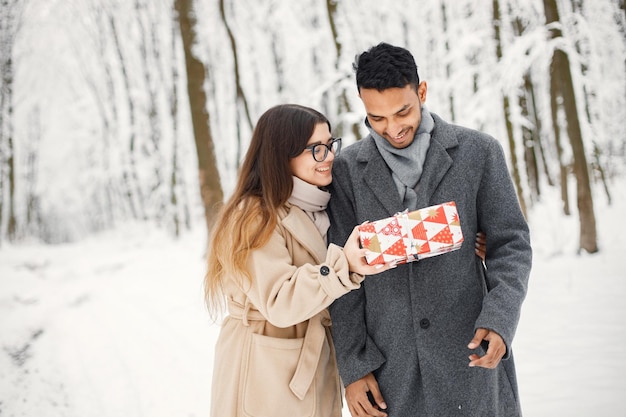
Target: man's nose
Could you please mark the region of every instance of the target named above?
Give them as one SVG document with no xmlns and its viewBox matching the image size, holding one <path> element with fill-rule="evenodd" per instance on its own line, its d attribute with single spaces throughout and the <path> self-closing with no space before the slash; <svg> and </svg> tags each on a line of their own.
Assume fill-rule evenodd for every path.
<svg viewBox="0 0 626 417">
<path fill-rule="evenodd" d="M 388 134 L 392 137 L 397 137 L 400 133 L 402 130 L 402 126 L 399 124 L 392 121 L 388 122 L 387 127 L 386 129 Z"/>
</svg>

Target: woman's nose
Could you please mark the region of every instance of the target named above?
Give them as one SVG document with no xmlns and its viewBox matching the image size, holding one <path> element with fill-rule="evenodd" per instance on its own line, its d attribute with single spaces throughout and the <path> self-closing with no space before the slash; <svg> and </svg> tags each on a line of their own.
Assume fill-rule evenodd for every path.
<svg viewBox="0 0 626 417">
<path fill-rule="evenodd" d="M 325 161 L 333 161 L 335 157 L 335 155 L 333 151 L 329 150 L 328 149 L 328 153 L 325 159 Z"/>
</svg>

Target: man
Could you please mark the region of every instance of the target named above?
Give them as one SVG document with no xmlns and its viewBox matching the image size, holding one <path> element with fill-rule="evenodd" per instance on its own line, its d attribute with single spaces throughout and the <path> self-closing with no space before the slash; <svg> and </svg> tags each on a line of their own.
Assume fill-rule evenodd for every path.
<svg viewBox="0 0 626 417">
<path fill-rule="evenodd" d="M 521 416 L 511 344 L 517 326 L 531 268 L 531 249 L 527 224 L 521 212 L 501 147 L 495 139 L 483 133 L 449 124 L 425 108 L 427 84 L 419 79 L 413 56 L 405 49 L 382 43 L 359 55 L 354 65 L 358 90 L 367 114 L 365 122 L 370 132 L 367 137 L 346 148 L 342 155 L 335 159 L 329 213 L 331 219 L 330 242 L 344 242 L 356 224 L 388 217 L 406 209 L 412 210 L 450 201 L 456 202 L 465 241 L 461 248 L 453 252 L 399 266 L 372 279 L 366 279 L 360 289 L 343 296 L 331 305 L 332 331 L 347 404 L 353 417 L 480 416 Z M 485 266 L 475 254 L 470 238 L 480 230 L 487 234 Z"/>
</svg>

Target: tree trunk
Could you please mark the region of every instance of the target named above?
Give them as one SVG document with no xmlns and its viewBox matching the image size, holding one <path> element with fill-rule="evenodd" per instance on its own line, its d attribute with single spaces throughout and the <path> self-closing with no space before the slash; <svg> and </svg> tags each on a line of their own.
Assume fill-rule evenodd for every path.
<svg viewBox="0 0 626 417">
<path fill-rule="evenodd" d="M 27 138 L 27 143 L 25 147 L 26 161 L 24 180 L 26 207 L 25 225 L 26 233 L 30 236 L 37 236 L 40 228 L 40 213 L 38 189 L 38 172 L 41 135 L 41 123 L 40 110 L 38 105 L 34 105 L 28 116 L 29 126 Z"/>
<path fill-rule="evenodd" d="M 7 236 L 9 241 L 12 241 L 16 239 L 17 229 L 17 220 L 15 210 L 15 160 L 14 155 L 15 151 L 13 141 L 12 133 L 10 131 L 7 136 L 7 144 L 8 156 L 7 161 L 9 187 L 8 212 Z"/>
<path fill-rule="evenodd" d="M 540 188 L 538 164 L 538 146 L 536 139 L 538 136 L 533 129 L 526 125 L 522 125 L 522 137 L 524 153 L 524 161 L 526 168 L 526 172 L 530 189 L 531 203 L 538 200 L 540 193 Z M 524 91 L 519 94 L 519 104 L 522 117 L 530 122 L 531 118 L 528 97 L 532 88 L 532 84 L 530 80 L 530 76 L 527 72 L 524 77 Z"/>
<path fill-rule="evenodd" d="M 127 188 L 127 195 L 134 217 L 146 220 L 147 216 L 144 206 L 144 198 L 138 176 L 137 171 L 136 149 L 137 133 L 137 126 L 135 105 L 133 100 L 131 83 L 117 28 L 113 14 L 110 14 L 108 18 L 114 43 L 122 74 L 129 114 L 129 152 L 128 156 L 129 160 L 129 170 L 125 169 L 123 175 L 125 182 L 124 186 Z"/>
<path fill-rule="evenodd" d="M 92 36 L 91 42 L 95 49 L 94 53 L 98 60 L 96 64 L 101 71 L 92 71 L 89 64 L 82 59 L 78 59 L 80 72 L 92 95 L 101 124 L 101 147 L 102 163 L 101 170 L 104 175 L 102 186 L 102 228 L 115 226 L 118 210 L 125 216 L 136 218 L 132 200 L 128 196 L 132 194 L 126 181 L 111 178 L 106 173 L 111 172 L 111 160 L 119 159 L 126 160 L 125 149 L 118 145 L 120 125 L 117 91 L 113 73 L 112 60 L 107 59 L 109 35 L 107 29 L 109 24 L 103 6 L 92 2 L 93 5 L 89 7 L 90 16 L 81 24 L 85 26 L 86 32 Z M 119 174 L 123 178 L 128 177 L 127 171 L 128 167 L 124 164 Z"/>
<path fill-rule="evenodd" d="M 510 151 L 512 175 L 521 209 L 525 217 L 527 216 L 527 209 L 522 187 L 517 156 L 513 125 L 511 118 L 511 108 L 510 99 L 505 91 L 503 91 L 503 109 Z M 492 4 L 493 8 L 493 16 L 494 34 L 496 45 L 496 55 L 499 62 L 502 58 L 502 44 L 500 31 L 501 25 L 501 18 L 498 0 L 493 0 Z"/>
<path fill-rule="evenodd" d="M 5 173 L 8 168 L 8 159 L 7 157 L 9 153 L 7 140 L 5 132 L 6 121 L 5 116 L 5 111 L 7 94 L 3 93 L 0 96 L 0 245 L 3 239 L 5 199 L 5 185 L 6 177 Z M 0 91 L 5 91 L 6 78 L 4 74 L 6 70 L 6 45 L 0 44 Z"/>
<path fill-rule="evenodd" d="M 179 96 L 178 89 L 179 73 L 178 69 L 177 40 L 179 33 L 176 29 L 176 17 L 174 13 L 174 18 L 172 23 L 171 46 L 172 59 L 171 60 L 171 89 L 169 95 L 170 115 L 172 123 L 172 142 L 173 149 L 172 153 L 170 185 L 170 202 L 172 214 L 172 222 L 174 231 L 174 235 L 178 237 L 180 235 L 181 221 L 179 209 L 181 203 L 178 198 L 179 179 L 178 176 L 179 171 L 178 156 L 178 142 L 179 138 L 178 127 L 178 106 Z"/>
<path fill-rule="evenodd" d="M 548 185 L 553 186 L 555 183 L 552 173 L 549 168 L 547 157 L 545 152 L 545 148 L 541 133 L 542 129 L 542 120 L 539 113 L 535 92 L 534 84 L 530 75 L 528 72 L 525 77 L 525 88 L 528 98 L 528 102 L 533 110 L 529 112 L 532 116 L 530 120 L 532 121 L 534 126 L 533 133 L 533 143 L 535 147 L 535 158 L 537 158 L 536 154 L 538 152 L 541 159 L 543 171 L 547 179 Z M 539 180 L 539 170 L 537 167 L 537 175 Z M 539 193 L 540 195 L 540 190 L 538 188 Z"/>
<path fill-rule="evenodd" d="M 143 1 L 135 0 L 136 19 L 139 30 L 139 53 L 141 60 L 141 68 L 147 96 L 147 112 L 149 136 L 147 143 L 151 148 L 146 155 L 151 159 L 150 163 L 154 175 L 150 177 L 151 183 L 148 187 L 148 193 L 147 198 L 155 201 L 157 206 L 152 209 L 157 221 L 161 221 L 165 215 L 166 210 L 165 206 L 166 202 L 165 194 L 162 190 L 168 189 L 164 184 L 162 169 L 165 165 L 161 144 L 162 138 L 161 123 L 162 117 L 159 111 L 157 83 L 155 74 L 161 74 L 160 62 L 156 59 L 152 60 L 155 64 L 151 65 L 149 50 L 149 39 L 154 32 L 148 33 L 143 21 L 143 14 L 150 21 L 151 17 L 147 10 L 147 5 Z"/>
<path fill-rule="evenodd" d="M 3 115 L 2 124 L 2 128 L 0 144 L 5 143 L 2 150 L 5 156 L 7 189 L 7 218 L 6 233 L 9 241 L 15 240 L 17 236 L 17 221 L 15 209 L 15 204 L 16 196 L 15 189 L 16 185 L 15 160 L 15 149 L 13 133 L 14 131 L 13 125 L 14 121 L 13 100 L 14 77 L 13 76 L 13 60 L 12 58 L 13 50 L 12 46 L 13 38 L 8 40 L 9 45 L 2 45 L 2 81 L 1 85 L 2 91 L 2 104 L 0 111 Z M 0 195 L 0 199 L 4 200 L 4 195 Z"/>
<path fill-rule="evenodd" d="M 193 0 L 176 0 L 175 5 L 182 39 L 186 65 L 187 83 L 188 94 L 198 162 L 200 194 L 204 205 L 207 229 L 210 230 L 220 205 L 223 201 L 223 193 L 220 180 L 219 172 L 217 168 L 213 140 L 210 128 L 206 93 L 204 89 L 205 75 L 205 65 L 193 54 L 192 49 L 195 42 L 195 28 L 196 22 L 193 12 Z"/>
<path fill-rule="evenodd" d="M 450 53 L 449 41 L 447 12 L 446 9 L 445 2 L 441 3 L 442 24 L 442 28 L 443 36 L 445 40 L 444 43 L 445 52 L 446 56 Z M 453 89 L 450 87 L 448 95 L 448 102 L 451 122 L 455 123 L 455 105 L 454 100 Z M 450 62 L 446 62 L 446 79 L 449 85 L 451 83 L 450 79 L 452 70 Z"/>
<path fill-rule="evenodd" d="M 545 158 L 541 141 L 541 121 L 537 112 L 533 81 L 529 70 L 523 75 L 523 90 L 519 95 L 518 103 L 522 117 L 528 122 L 522 124 L 522 135 L 524 154 L 524 161 L 530 189 L 531 202 L 539 200 L 541 193 L 541 188 L 539 162 L 540 158 L 543 162 L 543 167 L 547 178 L 548 184 L 552 185 L 552 183 Z M 512 24 L 514 32 L 517 37 L 522 37 L 526 28 L 524 23 L 519 16 L 513 20 Z"/>
<path fill-rule="evenodd" d="M 14 109 L 13 105 L 14 93 L 14 45 L 22 20 L 22 15 L 26 2 L 22 0 L 1 0 L 0 7 L 0 135 L 0 242 L 2 239 L 3 221 L 6 212 L 6 237 L 11 241 L 17 239 L 18 223 L 16 208 L 16 170 L 14 132 Z"/>
<path fill-rule="evenodd" d="M 561 131 L 559 119 L 558 93 L 557 80 L 557 76 L 554 76 L 554 69 L 551 63 L 550 70 L 550 104 L 553 129 L 555 144 L 559 166 L 559 177 L 561 192 L 561 198 L 563 206 L 563 213 L 568 216 L 571 214 L 569 202 L 569 193 L 567 173 L 567 167 L 563 159 L 563 150 L 561 140 Z"/>
<path fill-rule="evenodd" d="M 540 198 L 541 192 L 540 172 L 543 172 L 546 178 L 548 185 L 553 186 L 554 182 L 549 166 L 541 133 L 542 129 L 542 119 L 539 114 L 539 107 L 536 99 L 534 83 L 529 69 L 524 75 L 524 92 L 520 95 L 519 104 L 523 115 L 528 121 L 528 125 L 533 127 L 522 127 L 524 142 L 526 163 L 529 181 L 537 199 Z M 512 22 L 514 33 L 521 38 L 526 30 L 525 20 L 518 16 Z M 513 10 L 509 2 L 509 15 L 517 15 Z M 541 160 L 542 171 L 539 168 L 539 160 Z"/>
<path fill-rule="evenodd" d="M 607 197 L 607 201 L 608 205 L 612 205 L 612 199 L 610 190 L 608 186 L 608 182 L 606 176 L 605 171 L 601 162 L 601 151 L 595 142 L 594 144 L 594 148 L 593 152 L 595 169 L 600 177 L 600 180 L 603 185 L 605 193 Z"/>
<path fill-rule="evenodd" d="M 611 194 L 608 182 L 605 175 L 605 171 L 600 156 L 602 152 L 594 140 L 593 151 L 593 161 L 591 164 L 592 169 L 596 171 L 602 184 L 610 205 L 611 199 Z M 591 82 L 588 88 L 588 83 L 583 83 L 582 88 L 585 113 L 588 125 L 593 126 L 594 119 L 597 120 L 597 117 L 592 116 L 592 101 L 598 94 Z M 580 67 L 582 76 L 586 79 L 590 67 L 585 63 L 593 60 L 587 43 L 581 43 L 580 41 L 575 44 L 577 54 L 582 57 Z M 581 16 L 575 22 L 585 21 L 583 0 L 572 0 L 572 8 L 574 13 Z"/>
<path fill-rule="evenodd" d="M 327 0 L 326 3 L 329 23 L 335 47 L 335 69 L 339 69 L 339 66 L 342 55 L 342 43 L 337 29 L 336 20 L 338 2 L 334 0 Z M 340 117 L 343 114 L 349 114 L 352 112 L 345 88 L 342 88 L 340 96 L 338 99 L 338 107 L 337 112 Z M 360 123 L 353 123 L 348 127 L 344 127 L 343 121 L 338 128 L 336 134 L 338 136 L 342 136 L 344 130 L 350 129 L 356 140 L 360 139 L 360 133 L 359 129 Z"/>
<path fill-rule="evenodd" d="M 228 35 L 229 40 L 234 62 L 234 70 L 236 90 L 236 97 L 237 119 L 239 124 L 241 121 L 239 115 L 241 107 L 250 130 L 253 130 L 253 124 L 249 109 L 248 103 L 241 84 L 239 65 L 237 46 L 235 38 L 229 25 L 226 16 L 224 0 L 219 0 L 219 4 L 220 14 Z M 237 159 L 236 161 L 238 167 L 243 152 L 241 137 L 238 137 Z M 237 129 L 237 133 L 239 136 L 242 129 Z M 194 0 L 186 0 L 190 2 Z"/>
<path fill-rule="evenodd" d="M 572 149 L 573 157 L 573 169 L 577 184 L 577 202 L 579 214 L 580 232 L 580 248 L 590 253 L 598 252 L 595 217 L 588 168 L 578 115 L 576 100 L 568 55 L 562 49 L 555 49 L 553 55 L 551 66 L 551 74 L 557 92 L 562 99 L 563 108 L 567 123 L 567 131 Z M 547 25 L 559 21 L 559 17 L 556 0 L 544 0 L 544 5 Z M 558 28 L 554 28 L 549 30 L 553 39 L 563 36 Z"/>
</svg>

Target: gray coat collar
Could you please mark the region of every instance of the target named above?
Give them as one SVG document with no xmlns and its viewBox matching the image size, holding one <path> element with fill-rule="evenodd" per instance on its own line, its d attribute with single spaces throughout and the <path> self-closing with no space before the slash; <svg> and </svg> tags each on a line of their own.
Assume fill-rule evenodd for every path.
<svg viewBox="0 0 626 417">
<path fill-rule="evenodd" d="M 435 114 L 431 113 L 435 121 L 435 126 L 431 136 L 431 143 L 425 161 L 421 178 L 418 184 L 417 197 L 417 207 L 426 207 L 430 205 L 430 198 L 445 175 L 452 165 L 453 160 L 448 153 L 448 149 L 458 146 L 458 140 L 453 127 Z M 368 135 L 363 141 L 357 155 L 357 162 L 364 164 L 364 179 L 374 194 L 387 210 L 390 216 L 405 209 L 402 204 L 391 175 L 381 175 L 381 173 L 388 173 L 389 169 L 379 152 L 373 139 Z"/>
</svg>

